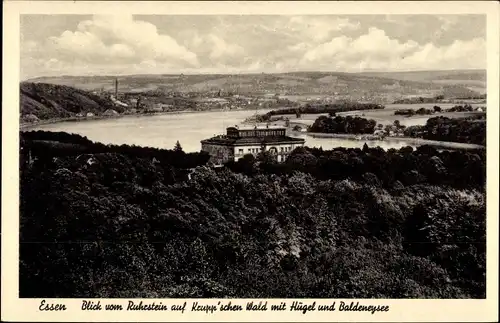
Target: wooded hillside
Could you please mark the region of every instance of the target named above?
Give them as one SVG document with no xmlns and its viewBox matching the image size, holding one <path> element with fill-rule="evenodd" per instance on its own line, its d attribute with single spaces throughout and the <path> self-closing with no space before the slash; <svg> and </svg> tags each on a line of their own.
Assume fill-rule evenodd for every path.
<svg viewBox="0 0 500 323">
<path fill-rule="evenodd" d="M 20 265 L 20 297 L 136 297 L 339 298 L 485 298 L 485 152 L 439 152 L 429 147 L 384 151 L 380 149 L 296 149 L 285 164 L 247 157 L 221 170 L 209 169 L 202 155 L 170 151 L 156 152 L 155 157 L 138 147 L 116 146 L 106 151 L 106 146 L 94 144 L 76 136 L 34 133 L 22 135 Z M 193 161 L 190 166 L 200 165 L 191 176 L 177 176 L 188 154 Z M 78 155 L 73 146 L 35 150 L 48 142 L 80 145 L 86 155 Z M 26 150 L 31 150 L 32 163 L 28 163 Z"/>
</svg>

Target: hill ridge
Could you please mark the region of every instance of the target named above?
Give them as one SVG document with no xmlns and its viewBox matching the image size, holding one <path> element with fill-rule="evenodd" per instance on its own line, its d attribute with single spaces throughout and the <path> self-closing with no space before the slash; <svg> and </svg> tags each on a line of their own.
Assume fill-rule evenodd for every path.
<svg viewBox="0 0 500 323">
<path fill-rule="evenodd" d="M 118 77 L 120 90 L 124 92 L 142 92 L 153 90 L 176 92 L 199 92 L 219 90 L 237 92 L 241 94 L 250 94 L 277 93 L 285 95 L 338 95 L 348 97 L 354 100 L 375 100 L 389 102 L 410 96 L 424 96 L 447 95 L 447 91 L 451 88 L 454 95 L 458 92 L 460 96 L 475 96 L 486 92 L 486 75 L 484 71 L 478 70 L 469 70 L 466 72 L 462 71 L 404 72 L 385 73 L 381 72 L 349 73 L 341 72 L 309 72 L 218 74 L 158 74 L 148 75 L 142 74 L 123 76 L 76 76 L 42 77 L 30 80 L 34 83 L 48 83 L 71 86 L 90 91 L 101 90 L 110 91 L 114 90 L 114 80 Z"/>
<path fill-rule="evenodd" d="M 23 117 L 29 116 L 38 118 L 42 120 L 73 117 L 80 113 L 88 113 L 90 112 L 94 114 L 103 112 L 108 109 L 120 110 L 120 107 L 116 107 L 108 97 L 100 96 L 84 90 L 64 85 L 45 83 L 20 82 L 20 112 Z"/>
<path fill-rule="evenodd" d="M 480 72 L 486 74 L 486 69 L 451 69 L 449 70 L 416 70 L 394 71 L 387 72 L 379 71 L 348 72 L 334 71 L 316 71 L 312 70 L 308 71 L 295 71 L 271 73 L 254 72 L 234 73 L 169 73 L 147 74 L 142 73 L 134 74 L 128 74 L 116 75 L 112 74 L 100 75 L 70 75 L 48 76 L 37 76 L 21 81 L 24 82 L 33 82 L 39 79 L 50 78 L 71 78 L 94 77 L 125 77 L 160 76 L 196 76 L 198 75 L 215 76 L 244 75 L 277 75 L 317 73 L 332 74 L 336 73 L 341 74 L 359 75 L 368 74 L 394 74 L 417 73 L 457 73 Z"/>
</svg>

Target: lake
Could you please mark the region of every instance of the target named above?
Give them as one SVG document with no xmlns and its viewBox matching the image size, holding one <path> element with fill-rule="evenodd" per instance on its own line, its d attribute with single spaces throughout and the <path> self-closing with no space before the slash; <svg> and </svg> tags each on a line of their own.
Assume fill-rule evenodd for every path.
<svg viewBox="0 0 500 323">
<path fill-rule="evenodd" d="M 65 122 L 35 126 L 32 130 L 61 131 L 79 134 L 87 137 L 91 140 L 104 143 L 133 145 L 172 149 L 178 139 L 185 152 L 191 152 L 200 151 L 201 147 L 200 141 L 218 134 L 224 134 L 227 127 L 239 124 L 245 119 L 256 113 L 251 110 L 238 110 L 236 111 L 222 111 L 187 113 L 168 114 L 145 116 L 126 116 L 121 118 L 74 122 Z M 330 149 L 340 146 L 351 148 L 362 147 L 366 141 L 361 141 L 341 138 L 314 138 L 301 133 L 292 136 L 305 138 L 306 146 Z M 379 146 L 385 149 L 394 148 L 398 149 L 405 146 L 412 146 L 403 141 L 367 141 L 367 145 L 371 147 Z M 429 117 L 418 117 L 418 122 L 423 125 Z M 269 112 L 263 109 L 258 111 L 259 114 Z M 417 107 L 421 105 L 413 105 Z"/>
</svg>

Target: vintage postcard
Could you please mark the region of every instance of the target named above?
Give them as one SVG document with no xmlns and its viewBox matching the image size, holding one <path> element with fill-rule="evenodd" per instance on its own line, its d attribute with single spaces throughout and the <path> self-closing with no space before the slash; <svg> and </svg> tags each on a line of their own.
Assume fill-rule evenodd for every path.
<svg viewBox="0 0 500 323">
<path fill-rule="evenodd" d="M 152 321 L 383 322 L 498 321 L 499 6 L 497 2 L 208 2 L 128 2 L 5 1 L 3 21 L 2 263 L 2 321 Z"/>
</svg>

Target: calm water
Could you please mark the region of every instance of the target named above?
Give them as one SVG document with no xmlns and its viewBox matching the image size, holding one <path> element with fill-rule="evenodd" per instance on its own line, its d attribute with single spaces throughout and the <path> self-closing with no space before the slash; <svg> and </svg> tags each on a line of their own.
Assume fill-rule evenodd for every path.
<svg viewBox="0 0 500 323">
<path fill-rule="evenodd" d="M 91 140 L 104 143 L 136 145 L 172 149 L 178 139 L 186 152 L 195 152 L 201 149 L 200 141 L 218 134 L 225 133 L 225 128 L 239 124 L 246 118 L 253 115 L 255 111 L 246 111 L 207 112 L 199 113 L 188 113 L 146 116 L 134 116 L 112 119 L 78 122 L 67 122 L 37 126 L 35 129 L 50 131 L 62 131 L 86 136 Z M 321 147 L 325 150 L 340 146 L 351 148 L 362 147 L 365 142 L 354 140 L 334 138 L 313 138 L 303 134 L 298 135 L 306 140 L 306 145 L 312 147 Z M 385 149 L 394 148 L 398 149 L 409 145 L 404 142 L 368 141 L 367 145 L 371 147 L 379 146 Z M 412 123 L 424 124 L 428 118 L 424 117 L 417 120 L 412 120 Z M 267 110 L 259 110 L 258 113 L 265 113 Z"/>
<path fill-rule="evenodd" d="M 129 116 L 121 118 L 78 122 L 65 122 L 38 126 L 33 130 L 61 131 L 83 135 L 94 141 L 105 143 L 134 145 L 172 149 L 178 139 L 185 152 L 201 151 L 201 140 L 220 134 L 225 133 L 225 128 L 239 124 L 246 118 L 253 115 L 256 111 L 228 111 L 223 112 L 182 113 L 146 116 Z M 265 113 L 267 110 L 260 110 L 259 113 Z"/>
</svg>

